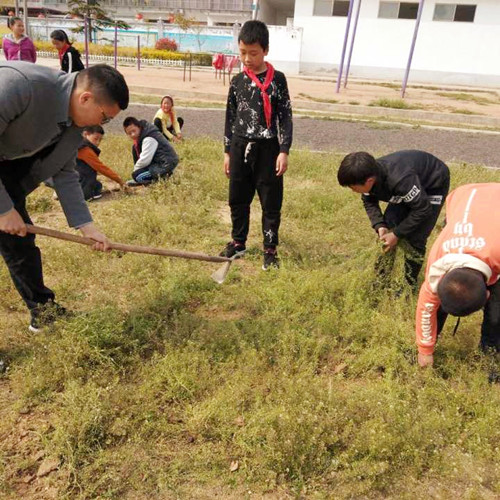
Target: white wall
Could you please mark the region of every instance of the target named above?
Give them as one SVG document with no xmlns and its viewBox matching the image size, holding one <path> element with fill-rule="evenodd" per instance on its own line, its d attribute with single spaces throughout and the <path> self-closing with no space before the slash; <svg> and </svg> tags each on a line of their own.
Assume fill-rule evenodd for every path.
<svg viewBox="0 0 500 500">
<path fill-rule="evenodd" d="M 500 85 L 500 0 L 426 0 L 412 65 L 411 80 L 472 84 Z M 416 20 L 390 19 L 378 19 L 379 0 L 363 0 L 351 67 L 353 75 L 374 78 L 401 78 L 405 69 Z M 326 17 L 312 16 L 314 0 L 296 0 L 294 27 L 303 27 L 303 40 L 300 69 L 303 72 L 328 71 L 337 72 L 340 59 L 347 17 Z M 452 3 L 477 4 L 475 23 L 432 21 L 435 3 Z"/>
<path fill-rule="evenodd" d="M 285 74 L 298 74 L 300 70 L 301 53 L 302 43 L 302 29 L 292 28 L 284 26 L 269 26 L 270 38 L 270 47 L 267 59 L 279 70 L 285 72 Z"/>
</svg>

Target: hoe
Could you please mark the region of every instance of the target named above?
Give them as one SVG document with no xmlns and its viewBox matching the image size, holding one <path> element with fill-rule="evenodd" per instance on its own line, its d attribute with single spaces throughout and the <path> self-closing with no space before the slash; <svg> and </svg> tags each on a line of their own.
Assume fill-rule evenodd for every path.
<svg viewBox="0 0 500 500">
<path fill-rule="evenodd" d="M 221 267 L 211 275 L 211 278 L 219 284 L 223 283 L 229 271 L 233 258 L 222 257 L 218 256 L 211 256 L 199 253 L 196 253 L 143 246 L 124 244 L 111 241 L 110 248 L 119 251 L 171 257 L 203 261 L 223 263 Z M 76 235 L 34 225 L 26 224 L 28 233 L 46 236 L 90 246 L 94 245 L 96 242 L 91 239 Z"/>
</svg>

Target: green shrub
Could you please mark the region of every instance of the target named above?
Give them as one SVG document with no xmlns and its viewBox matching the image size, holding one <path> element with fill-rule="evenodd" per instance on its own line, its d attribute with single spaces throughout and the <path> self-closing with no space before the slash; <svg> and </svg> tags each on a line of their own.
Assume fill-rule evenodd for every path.
<svg viewBox="0 0 500 500">
<path fill-rule="evenodd" d="M 187 58 L 191 57 L 193 65 L 211 66 L 212 62 L 212 55 L 204 53 L 185 53 L 154 49 L 150 48 L 141 48 L 141 59 L 148 59 L 169 60 L 178 61 L 183 61 Z M 114 45 L 89 44 L 89 54 L 94 55 L 114 56 Z M 41 41 L 34 41 L 35 47 L 39 51 L 53 52 L 55 56 L 57 53 L 51 42 Z M 118 57 L 137 57 L 137 49 L 134 47 L 118 47 Z M 85 51 L 84 43 L 75 43 L 74 45 L 83 55 Z"/>
</svg>

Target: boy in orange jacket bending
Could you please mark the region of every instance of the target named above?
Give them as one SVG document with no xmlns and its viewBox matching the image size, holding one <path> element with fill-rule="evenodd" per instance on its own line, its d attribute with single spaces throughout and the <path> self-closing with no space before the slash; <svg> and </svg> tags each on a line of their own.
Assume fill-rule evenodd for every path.
<svg viewBox="0 0 500 500">
<path fill-rule="evenodd" d="M 102 197 L 102 184 L 97 179 L 97 173 L 101 174 L 116 182 L 123 189 L 125 184 L 121 177 L 114 170 L 102 163 L 99 158 L 100 152 L 99 146 L 105 131 L 98 125 L 84 128 L 83 133 L 84 140 L 78 150 L 76 165 L 76 169 L 79 174 L 81 186 L 86 200 L 98 199 Z"/>
<path fill-rule="evenodd" d="M 480 349 L 484 352 L 492 351 L 500 352 L 500 284 L 499 279 L 500 270 L 500 183 L 464 185 L 451 192 L 446 201 L 446 225 L 431 249 L 428 260 L 425 279 L 420 291 L 416 315 L 416 342 L 418 346 L 418 361 L 421 367 L 433 365 L 433 354 L 437 338 L 444 325 L 448 313 L 459 317 L 468 315 L 484 307 L 484 315 L 481 331 Z"/>
</svg>

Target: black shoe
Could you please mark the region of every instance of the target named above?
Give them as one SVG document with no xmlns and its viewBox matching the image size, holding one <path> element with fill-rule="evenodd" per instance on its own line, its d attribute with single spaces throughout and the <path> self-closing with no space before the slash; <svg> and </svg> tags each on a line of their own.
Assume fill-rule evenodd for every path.
<svg viewBox="0 0 500 500">
<path fill-rule="evenodd" d="M 59 317 L 69 316 L 68 310 L 54 301 L 50 301 L 32 310 L 31 311 L 31 320 L 28 328 L 33 333 L 39 333 L 43 328 L 48 326 L 55 322 Z"/>
<path fill-rule="evenodd" d="M 135 187 L 143 185 L 144 184 L 139 183 L 132 179 L 128 180 L 127 180 L 125 184 L 130 187 Z"/>
<path fill-rule="evenodd" d="M 280 267 L 280 263 L 278 258 L 276 249 L 266 249 L 264 252 L 263 264 L 262 268 L 265 272 L 266 271 L 271 267 L 277 269 Z"/>
<path fill-rule="evenodd" d="M 238 243 L 233 241 L 228 243 L 223 251 L 219 254 L 221 257 L 234 258 L 236 259 L 241 257 L 246 253 L 246 248 L 244 244 Z"/>
</svg>

